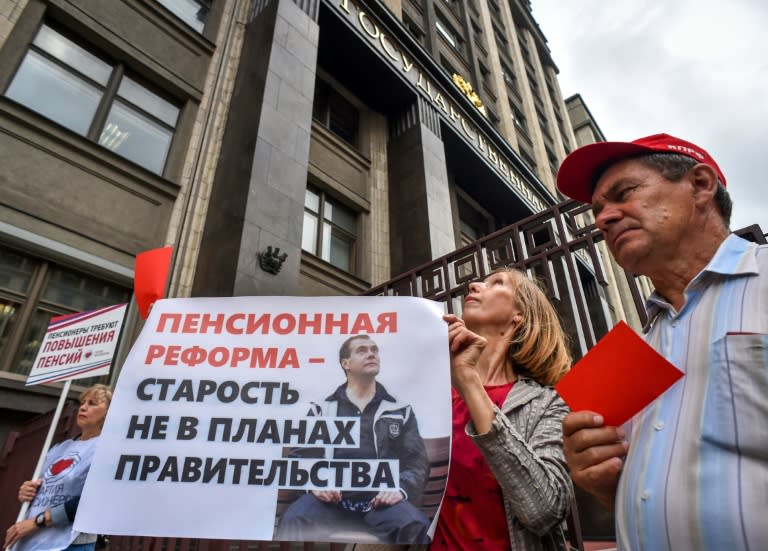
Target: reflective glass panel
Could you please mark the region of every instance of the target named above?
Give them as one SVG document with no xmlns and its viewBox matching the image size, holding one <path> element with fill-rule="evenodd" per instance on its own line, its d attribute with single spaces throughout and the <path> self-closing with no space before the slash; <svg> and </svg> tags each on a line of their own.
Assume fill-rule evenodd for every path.
<svg viewBox="0 0 768 551">
<path fill-rule="evenodd" d="M 209 10 L 207 3 L 195 0 L 159 0 L 159 2 L 197 32 L 202 33 Z"/>
<path fill-rule="evenodd" d="M 20 305 L 17 303 L 0 297 L 0 357 L 6 356 L 4 355 L 8 353 L 6 347 L 8 339 L 16 319 L 17 313 Z"/>
<path fill-rule="evenodd" d="M 354 212 L 338 203 L 327 200 L 325 206 L 325 218 L 333 222 L 334 224 L 352 234 L 356 234 L 356 217 Z"/>
<path fill-rule="evenodd" d="M 17 355 L 17 359 L 11 365 L 10 371 L 14 373 L 25 375 L 29 374 L 36 356 L 46 332 L 50 320 L 55 314 L 43 310 L 39 310 L 34 313 L 32 321 L 23 339 L 23 344 Z"/>
<path fill-rule="evenodd" d="M 99 140 L 100 144 L 122 156 L 158 174 L 162 173 L 172 138 L 172 132 L 117 101 L 113 105 L 108 116 L 107 121 Z"/>
<path fill-rule="evenodd" d="M 453 33 L 448 30 L 438 19 L 435 23 L 437 30 L 446 40 L 449 44 L 455 48 L 457 47 L 456 39 L 453 34 Z"/>
<path fill-rule="evenodd" d="M 60 267 L 51 267 L 50 276 L 42 297 L 46 301 L 63 306 L 77 312 L 91 310 L 105 306 L 127 302 L 129 295 L 127 289 Z"/>
<path fill-rule="evenodd" d="M 33 43 L 43 50 L 100 84 L 107 85 L 112 69 L 110 65 L 74 43 L 49 27 L 44 25 L 38 33 Z"/>
<path fill-rule="evenodd" d="M 304 214 L 304 219 L 302 231 L 302 249 L 303 249 L 314 254 L 316 253 L 317 233 L 317 226 L 318 224 L 317 217 L 316 217 L 306 212 Z"/>
<path fill-rule="evenodd" d="M 0 288 L 23 293 L 27 290 L 34 270 L 37 264 L 33 260 L 26 256 L 7 249 L 0 249 Z"/>
<path fill-rule="evenodd" d="M 179 108 L 178 108 L 134 81 L 127 77 L 123 77 L 118 90 L 118 95 L 144 110 L 170 126 L 175 128 L 179 113 Z"/>
<path fill-rule="evenodd" d="M 99 103 L 101 91 L 30 49 L 7 91 L 6 96 L 52 120 L 82 135 L 86 134 Z"/>
<path fill-rule="evenodd" d="M 323 260 L 330 262 L 331 252 L 331 240 L 332 228 L 331 224 L 327 223 L 322 223 L 322 241 L 320 255 Z"/>
<path fill-rule="evenodd" d="M 310 210 L 315 213 L 319 212 L 319 195 L 308 189 L 307 189 L 305 193 L 305 201 L 304 206 Z"/>
<path fill-rule="evenodd" d="M 351 244 L 348 239 L 344 236 L 335 232 L 331 235 L 330 258 L 330 263 L 339 268 L 346 271 L 351 271 Z"/>
</svg>

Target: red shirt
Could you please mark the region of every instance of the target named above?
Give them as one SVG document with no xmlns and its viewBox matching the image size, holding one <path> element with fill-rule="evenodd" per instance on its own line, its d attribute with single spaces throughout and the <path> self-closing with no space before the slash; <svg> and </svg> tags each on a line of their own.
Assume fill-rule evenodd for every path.
<svg viewBox="0 0 768 551">
<path fill-rule="evenodd" d="M 444 497 L 436 530 L 430 550 L 510 550 L 510 545 L 501 489 L 479 449 L 465 433 L 465 427 L 470 419 L 468 408 L 457 392 L 452 389 L 452 443 L 451 464 Z M 514 382 L 503 385 L 485 387 L 486 392 L 496 406 L 501 407 Z"/>
</svg>

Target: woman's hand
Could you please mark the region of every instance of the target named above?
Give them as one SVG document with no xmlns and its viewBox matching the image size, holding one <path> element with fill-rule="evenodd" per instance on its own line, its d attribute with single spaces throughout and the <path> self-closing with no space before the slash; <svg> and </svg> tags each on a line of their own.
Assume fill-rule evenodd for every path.
<svg viewBox="0 0 768 551">
<path fill-rule="evenodd" d="M 35 480 L 30 480 L 23 482 L 19 489 L 18 494 L 18 500 L 21 502 L 32 502 L 34 499 L 42 483 L 42 479 L 37 479 Z"/>
<path fill-rule="evenodd" d="M 442 317 L 449 325 L 449 347 L 451 359 L 451 383 L 467 406 L 477 434 L 484 434 L 490 430 L 495 415 L 492 402 L 485 391 L 481 377 L 477 369 L 480 356 L 488 344 L 486 339 L 467 329 L 462 319 L 450 314 Z"/>
<path fill-rule="evenodd" d="M 449 325 L 449 347 L 451 359 L 451 376 L 452 384 L 461 395 L 467 385 L 476 382 L 481 383 L 476 367 L 481 354 L 487 344 L 486 339 L 467 329 L 462 319 L 452 314 L 442 316 Z"/>
<path fill-rule="evenodd" d="M 24 537 L 38 530 L 38 528 L 35 523 L 34 519 L 25 519 L 14 524 L 6 531 L 6 535 L 4 543 L 4 549 L 12 546 Z"/>
</svg>

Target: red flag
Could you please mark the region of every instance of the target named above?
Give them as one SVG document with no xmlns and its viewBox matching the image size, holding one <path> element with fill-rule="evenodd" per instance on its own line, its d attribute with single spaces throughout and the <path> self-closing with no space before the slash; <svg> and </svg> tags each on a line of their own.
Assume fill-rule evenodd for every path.
<svg viewBox="0 0 768 551">
<path fill-rule="evenodd" d="M 596 344 L 554 387 L 573 411 L 588 410 L 601 414 L 604 418 L 606 425 L 620 426 L 654 400 L 681 377 L 683 373 L 652 348 L 627 325 L 621 321 Z"/>
<path fill-rule="evenodd" d="M 171 262 L 172 250 L 171 246 L 141 252 L 136 257 L 134 276 L 134 293 L 139 312 L 143 320 L 147 318 L 150 308 L 155 301 L 165 296 L 165 289 Z"/>
</svg>

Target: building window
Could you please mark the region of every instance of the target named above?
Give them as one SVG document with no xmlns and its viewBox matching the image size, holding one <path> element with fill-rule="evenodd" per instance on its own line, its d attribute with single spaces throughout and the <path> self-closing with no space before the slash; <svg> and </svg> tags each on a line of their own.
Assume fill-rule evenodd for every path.
<svg viewBox="0 0 768 551">
<path fill-rule="evenodd" d="M 158 174 L 162 174 L 170 148 L 179 114 L 179 108 L 125 74 L 125 66 L 111 63 L 74 42 L 47 25 L 42 25 L 4 95 L 9 98 L 122 156 Z"/>
<path fill-rule="evenodd" d="M 551 173 L 556 178 L 559 166 L 559 163 L 556 155 L 552 151 L 549 146 L 545 146 L 545 148 Z"/>
<path fill-rule="evenodd" d="M 478 65 L 481 75 L 482 78 L 484 82 L 489 83 L 490 79 L 490 71 L 486 65 L 481 61 L 478 61 Z"/>
<path fill-rule="evenodd" d="M 526 37 L 523 29 L 517 27 L 518 37 L 518 42 L 520 46 L 523 56 L 526 62 L 530 63 L 531 59 L 531 56 Z"/>
<path fill-rule="evenodd" d="M 450 30 L 448 24 L 442 22 L 438 18 L 435 23 L 438 32 L 454 49 L 459 50 L 459 40 L 456 36 L 454 32 Z"/>
<path fill-rule="evenodd" d="M 528 136 L 528 129 L 527 120 L 524 114 L 519 110 L 510 102 L 510 104 L 512 111 L 513 122 L 514 122 L 516 128 L 527 136 Z"/>
<path fill-rule="evenodd" d="M 508 41 L 506 37 L 501 30 L 499 30 L 494 24 L 493 29 L 495 39 L 496 37 L 497 44 L 501 49 L 505 49 L 508 45 Z"/>
<path fill-rule="evenodd" d="M 333 199 L 323 192 L 312 188 L 306 188 L 302 242 L 302 249 L 319 257 L 340 269 L 350 273 L 354 272 L 357 235 L 357 213 Z"/>
<path fill-rule="evenodd" d="M 518 151 L 523 160 L 527 163 L 532 170 L 536 170 L 538 167 L 534 157 L 533 151 L 528 148 L 521 143 Z"/>
<path fill-rule="evenodd" d="M 313 106 L 313 117 L 332 132 L 353 146 L 357 146 L 359 119 L 359 110 L 350 102 L 326 82 L 320 79 L 316 80 Z"/>
<path fill-rule="evenodd" d="M 455 74 L 460 74 L 450 62 L 447 58 L 441 54 L 440 56 L 440 64 L 451 77 Z"/>
<path fill-rule="evenodd" d="M 456 196 L 456 202 L 458 209 L 459 235 L 459 240 L 458 247 L 469 245 L 491 233 L 494 229 L 495 222 L 493 216 L 462 190 L 458 189 Z"/>
<path fill-rule="evenodd" d="M 418 41 L 423 45 L 424 41 L 424 34 L 420 26 L 416 24 L 413 20 L 404 14 L 403 17 L 403 23 L 406 28 L 411 35 Z"/>
<path fill-rule="evenodd" d="M 51 318 L 60 315 L 90 310 L 106 306 L 128 302 L 132 293 L 129 289 L 4 247 L 0 247 L 0 370 L 25 375 L 29 373 Z"/>
<path fill-rule="evenodd" d="M 488 114 L 488 118 L 496 129 L 500 131 L 500 123 L 501 121 L 499 116 L 487 105 L 486 104 L 486 109 Z"/>
<path fill-rule="evenodd" d="M 206 20 L 210 10 L 210 2 L 198 0 L 158 0 L 159 3 L 165 7 L 185 23 L 199 33 L 203 32 Z"/>
</svg>

